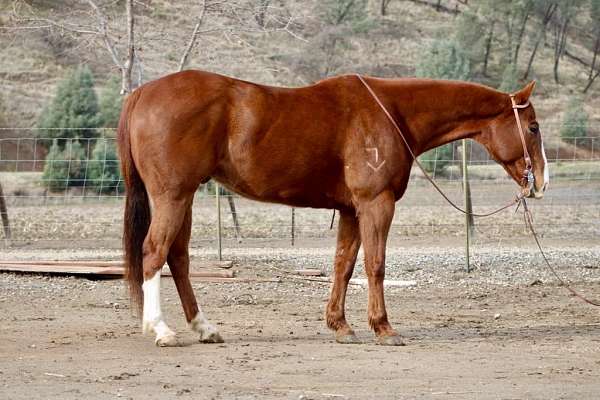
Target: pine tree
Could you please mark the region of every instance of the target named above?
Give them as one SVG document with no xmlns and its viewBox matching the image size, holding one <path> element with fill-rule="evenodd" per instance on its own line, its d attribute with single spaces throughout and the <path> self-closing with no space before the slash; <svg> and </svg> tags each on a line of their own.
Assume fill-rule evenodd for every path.
<svg viewBox="0 0 600 400">
<path fill-rule="evenodd" d="M 95 145 L 89 165 L 87 180 L 87 186 L 93 188 L 99 193 L 111 193 L 123 190 L 123 182 L 120 173 L 119 163 L 115 146 L 114 140 L 104 139 L 99 139 Z"/>
<path fill-rule="evenodd" d="M 88 160 L 85 149 L 78 140 L 70 140 L 66 145 L 63 151 L 64 155 L 64 159 L 68 161 L 68 176 L 67 185 L 68 187 L 79 186 L 83 186 L 85 185 Z"/>
<path fill-rule="evenodd" d="M 66 189 L 68 162 L 64 159 L 64 155 L 58 143 L 58 140 L 54 139 L 46 157 L 42 178 L 42 184 L 51 191 L 58 191 Z"/>
<path fill-rule="evenodd" d="M 60 191 L 72 186 L 83 186 L 85 182 L 87 159 L 84 149 L 78 141 L 69 140 L 66 144 L 64 150 L 61 150 L 58 139 L 54 139 L 52 144 L 46 157 L 44 169 L 42 176 L 42 183 L 51 191 Z"/>
<path fill-rule="evenodd" d="M 98 102 L 94 87 L 93 75 L 86 65 L 78 68 L 64 79 L 58 86 L 55 96 L 42 112 L 38 122 L 38 137 L 57 139 L 70 138 L 93 138 L 99 136 L 97 128 L 100 124 L 100 119 L 98 115 Z M 62 147 L 66 141 L 62 140 L 57 143 Z"/>
</svg>

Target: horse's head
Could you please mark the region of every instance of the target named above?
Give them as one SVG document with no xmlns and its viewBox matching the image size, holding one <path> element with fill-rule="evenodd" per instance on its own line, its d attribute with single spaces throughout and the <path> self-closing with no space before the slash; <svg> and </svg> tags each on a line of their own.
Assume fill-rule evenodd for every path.
<svg viewBox="0 0 600 400">
<path fill-rule="evenodd" d="M 494 119 L 482 132 L 482 142 L 495 160 L 501 164 L 508 173 L 523 189 L 523 195 L 529 197 L 542 198 L 549 181 L 549 175 L 542 137 L 534 108 L 529 99 L 536 83 L 532 82 L 522 89 L 506 98 L 506 111 Z M 521 126 L 517 123 L 516 109 Z M 522 137 L 518 131 L 522 126 Z M 529 156 L 529 163 L 527 159 L 527 152 Z"/>
</svg>

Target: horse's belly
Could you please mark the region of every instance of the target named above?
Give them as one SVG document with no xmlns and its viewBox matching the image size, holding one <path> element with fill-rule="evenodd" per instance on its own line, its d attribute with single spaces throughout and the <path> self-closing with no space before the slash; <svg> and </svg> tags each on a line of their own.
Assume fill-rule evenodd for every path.
<svg viewBox="0 0 600 400">
<path fill-rule="evenodd" d="M 240 172 L 233 169 L 220 169 L 212 176 L 219 182 L 232 191 L 248 198 L 259 201 L 284 204 L 297 207 L 332 208 L 337 207 L 340 200 L 336 194 L 337 183 L 327 174 L 314 174 L 314 171 L 305 175 L 283 170 L 264 170 L 259 167 L 253 167 L 250 172 L 244 171 Z M 321 175 L 320 178 L 314 175 Z"/>
</svg>

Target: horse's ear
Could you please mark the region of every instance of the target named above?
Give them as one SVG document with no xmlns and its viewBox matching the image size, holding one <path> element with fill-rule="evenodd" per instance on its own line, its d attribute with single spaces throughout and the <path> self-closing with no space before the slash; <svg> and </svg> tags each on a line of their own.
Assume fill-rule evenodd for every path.
<svg viewBox="0 0 600 400">
<path fill-rule="evenodd" d="M 526 103 L 529 99 L 534 89 L 536 84 L 536 80 L 533 80 L 529 83 L 523 88 L 514 94 L 514 99 L 515 97 L 516 104 L 522 104 Z"/>
</svg>

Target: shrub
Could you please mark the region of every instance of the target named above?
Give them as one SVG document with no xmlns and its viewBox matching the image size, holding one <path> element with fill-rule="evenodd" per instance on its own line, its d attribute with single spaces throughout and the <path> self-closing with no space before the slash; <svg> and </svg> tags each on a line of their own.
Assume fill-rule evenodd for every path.
<svg viewBox="0 0 600 400">
<path fill-rule="evenodd" d="M 87 179 L 87 186 L 93 189 L 99 193 L 112 193 L 124 190 L 122 178 L 121 177 L 119 163 L 115 146 L 114 140 L 99 139 L 95 145 L 89 165 Z"/>
<path fill-rule="evenodd" d="M 85 177 L 87 162 L 85 151 L 78 141 L 68 141 L 64 150 L 61 150 L 57 139 L 55 139 L 47 155 L 41 182 L 51 191 L 60 191 L 73 186 L 82 186 L 85 182 Z"/>
<path fill-rule="evenodd" d="M 428 172 L 433 173 L 434 177 L 437 174 L 443 174 L 448 166 L 452 163 L 454 154 L 452 142 L 438 147 L 426 152 L 419 156 L 419 160 L 424 169 Z"/>
<path fill-rule="evenodd" d="M 455 40 L 443 39 L 438 39 L 433 41 L 429 48 L 426 51 L 416 68 L 416 75 L 419 77 L 425 77 L 439 79 L 443 79 L 466 80 L 470 78 L 470 62 L 467 54 Z"/>
<path fill-rule="evenodd" d="M 84 66 L 78 68 L 61 82 L 58 86 L 54 97 L 41 113 L 37 126 L 41 129 L 37 132 L 39 137 L 56 138 L 93 138 L 99 136 L 96 128 L 101 125 L 98 113 L 98 102 L 94 87 L 93 76 L 88 67 Z M 61 141 L 57 144 L 62 147 L 66 141 Z"/>
<path fill-rule="evenodd" d="M 575 142 L 576 138 L 583 138 L 587 137 L 588 129 L 588 121 L 589 117 L 583 106 L 582 98 L 577 97 L 573 97 L 569 103 L 563 119 L 560 134 L 561 138 L 566 142 Z"/>
</svg>

